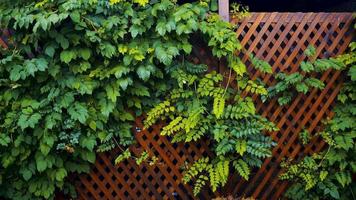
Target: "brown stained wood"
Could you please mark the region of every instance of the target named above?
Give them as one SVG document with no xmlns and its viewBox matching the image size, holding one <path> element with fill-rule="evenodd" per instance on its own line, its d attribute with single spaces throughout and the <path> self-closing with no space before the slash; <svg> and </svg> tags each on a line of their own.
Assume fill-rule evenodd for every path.
<svg viewBox="0 0 356 200">
<path fill-rule="evenodd" d="M 278 180 L 278 175 L 282 172 L 279 166 L 280 162 L 283 158 L 296 158 L 322 150 L 326 144 L 317 137 L 313 138 L 311 144 L 306 146 L 301 145 L 298 139 L 299 132 L 305 128 L 314 134 L 322 128 L 322 120 L 333 115 L 332 108 L 341 86 L 343 77 L 340 72 L 328 70 L 319 77 L 326 83 L 325 90 L 312 90 L 306 95 L 298 94 L 288 106 L 279 106 L 275 98 L 263 104 L 256 96 L 252 97 L 257 103 L 256 108 L 260 114 L 277 124 L 280 130 L 272 133 L 267 133 L 278 145 L 273 148 L 273 156 L 265 160 L 260 169 L 254 169 L 249 181 L 245 181 L 236 174 L 231 175 L 227 186 L 214 194 L 208 187 L 203 191 L 200 197 L 192 197 L 192 185 L 186 185 L 181 182 L 182 172 L 181 167 L 186 162 L 190 163 L 202 156 L 213 155 L 208 149 L 209 144 L 205 140 L 200 143 L 178 144 L 171 144 L 168 138 L 159 135 L 162 124 L 157 125 L 148 130 L 142 130 L 142 118 L 136 119 L 136 125 L 141 131 L 134 130 L 137 144 L 132 150 L 137 156 L 144 150 L 159 158 L 158 164 L 151 166 L 146 163 L 137 166 L 133 160 L 126 161 L 116 166 L 112 163 L 121 150 L 116 149 L 111 152 L 99 154 L 96 164 L 92 167 L 90 175 L 84 174 L 79 176 L 76 186 L 80 199 L 175 199 L 210 199 L 218 195 L 252 196 L 258 199 L 276 199 L 281 198 L 289 183 Z M 310 45 L 316 46 L 318 57 L 338 55 L 344 52 L 352 39 L 352 32 L 350 28 L 352 21 L 352 13 L 252 13 L 251 16 L 241 21 L 232 20 L 232 23 L 238 25 L 236 32 L 238 38 L 243 46 L 258 57 L 265 60 L 271 64 L 274 72 L 283 71 L 289 73 L 299 71 L 300 62 L 306 59 L 302 52 Z M 228 74 L 229 70 L 223 61 L 218 61 L 211 57 L 208 49 L 198 43 L 195 51 L 197 59 L 210 65 L 211 69 L 217 69 L 224 74 Z M 276 82 L 271 75 L 261 73 L 248 64 L 252 79 L 259 78 L 268 85 L 272 85 Z M 248 55 L 240 54 L 244 62 L 249 63 Z"/>
</svg>

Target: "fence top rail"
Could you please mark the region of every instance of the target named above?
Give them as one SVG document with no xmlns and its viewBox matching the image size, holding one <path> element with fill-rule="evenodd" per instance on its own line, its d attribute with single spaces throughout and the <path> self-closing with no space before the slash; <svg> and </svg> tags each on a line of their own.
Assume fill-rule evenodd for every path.
<svg viewBox="0 0 356 200">
<path fill-rule="evenodd" d="M 252 23 L 257 21 L 255 20 L 259 20 L 259 22 L 263 23 L 268 21 L 274 23 L 279 22 L 281 17 L 284 17 L 283 21 L 286 22 L 291 21 L 289 20 L 294 20 L 295 23 L 302 22 L 310 23 L 316 20 L 319 21 L 326 21 L 326 20 L 331 23 L 338 23 L 347 22 L 352 17 L 354 13 L 348 12 L 251 12 L 250 16 L 239 21 L 249 22 Z M 231 21 L 236 23 L 237 21 L 238 20 L 232 19 Z"/>
</svg>

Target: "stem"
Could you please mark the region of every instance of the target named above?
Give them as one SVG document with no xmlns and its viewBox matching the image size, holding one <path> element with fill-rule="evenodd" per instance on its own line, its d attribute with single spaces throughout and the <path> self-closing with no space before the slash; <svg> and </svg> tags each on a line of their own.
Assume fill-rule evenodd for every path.
<svg viewBox="0 0 356 200">
<path fill-rule="evenodd" d="M 327 151 L 320 162 L 318 166 L 322 166 L 321 165 L 324 160 L 326 156 L 329 152 L 331 148 L 330 146 L 329 146 Z"/>
<path fill-rule="evenodd" d="M 95 26 L 93 21 L 87 18 L 82 16 L 83 19 L 89 22 L 89 23 L 93 28 L 97 33 L 98 31 Z"/>
<path fill-rule="evenodd" d="M 119 149 L 123 152 L 125 151 L 119 144 L 115 138 L 116 137 L 112 137 L 113 140 Z"/>
<path fill-rule="evenodd" d="M 352 196 L 354 200 L 356 199 L 352 190 L 351 186 L 349 186 L 349 188 L 351 192 Z"/>
<path fill-rule="evenodd" d="M 225 95 L 230 84 L 230 82 L 232 74 L 232 68 L 230 67 L 228 79 L 227 85 L 226 85 L 223 96 L 225 96 Z"/>
</svg>

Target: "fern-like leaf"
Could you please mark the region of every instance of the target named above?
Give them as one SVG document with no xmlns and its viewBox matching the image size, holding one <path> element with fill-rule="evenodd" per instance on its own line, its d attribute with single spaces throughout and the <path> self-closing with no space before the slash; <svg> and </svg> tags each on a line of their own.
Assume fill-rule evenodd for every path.
<svg viewBox="0 0 356 200">
<path fill-rule="evenodd" d="M 244 160 L 240 159 L 238 160 L 233 162 L 233 165 L 234 167 L 240 175 L 241 176 L 246 180 L 250 179 L 249 178 L 250 172 L 250 170 L 247 163 Z"/>
<path fill-rule="evenodd" d="M 219 119 L 222 115 L 224 111 L 225 105 L 225 101 L 224 97 L 220 96 L 214 98 L 213 109 L 213 113 L 216 117 L 217 118 Z"/>
</svg>

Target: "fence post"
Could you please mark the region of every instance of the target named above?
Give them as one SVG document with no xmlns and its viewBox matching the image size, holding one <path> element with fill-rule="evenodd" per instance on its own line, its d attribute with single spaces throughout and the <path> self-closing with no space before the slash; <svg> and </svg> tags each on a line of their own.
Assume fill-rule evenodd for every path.
<svg viewBox="0 0 356 200">
<path fill-rule="evenodd" d="M 219 4 L 218 9 L 219 7 L 219 14 L 222 18 L 223 20 L 228 21 L 229 21 L 229 0 L 218 0 Z"/>
</svg>

